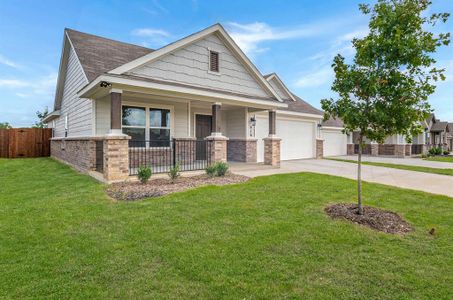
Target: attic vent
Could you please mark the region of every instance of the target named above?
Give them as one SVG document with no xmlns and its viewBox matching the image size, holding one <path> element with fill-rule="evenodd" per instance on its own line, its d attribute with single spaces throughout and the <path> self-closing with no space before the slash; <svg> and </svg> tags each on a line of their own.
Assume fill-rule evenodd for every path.
<svg viewBox="0 0 453 300">
<path fill-rule="evenodd" d="M 209 51 L 209 63 L 210 71 L 213 72 L 219 72 L 219 53 L 214 51 Z"/>
</svg>

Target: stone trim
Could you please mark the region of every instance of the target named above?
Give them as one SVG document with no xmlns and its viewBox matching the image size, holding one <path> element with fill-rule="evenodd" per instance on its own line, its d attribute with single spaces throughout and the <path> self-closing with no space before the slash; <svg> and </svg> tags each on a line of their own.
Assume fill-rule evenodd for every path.
<svg viewBox="0 0 453 300">
<path fill-rule="evenodd" d="M 322 139 L 316 139 L 316 159 L 322 159 L 323 157 L 323 152 L 324 140 Z"/>
<path fill-rule="evenodd" d="M 129 146 L 128 139 L 105 139 L 103 144 L 104 160 L 104 179 L 108 182 L 114 182 L 127 180 L 129 176 Z"/>
<path fill-rule="evenodd" d="M 263 139 L 264 141 L 264 164 L 269 165 L 276 166 L 280 166 L 281 157 L 280 148 L 281 139 L 276 137 L 267 137 Z"/>
<path fill-rule="evenodd" d="M 204 139 L 210 142 L 209 151 L 209 163 L 224 162 L 228 161 L 227 160 L 227 144 L 228 138 L 223 136 L 209 136 Z"/>
</svg>

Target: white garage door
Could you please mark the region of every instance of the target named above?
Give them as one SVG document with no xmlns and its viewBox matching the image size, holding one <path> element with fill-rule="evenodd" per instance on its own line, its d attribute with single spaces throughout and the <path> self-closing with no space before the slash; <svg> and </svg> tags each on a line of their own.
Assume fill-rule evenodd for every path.
<svg viewBox="0 0 453 300">
<path fill-rule="evenodd" d="M 281 159 L 284 160 L 310 158 L 314 157 L 314 128 L 315 124 L 311 122 L 306 122 L 298 120 L 282 118 L 277 117 L 276 135 L 282 139 L 281 144 Z M 257 117 L 255 136 L 258 140 L 257 145 L 257 156 L 258 162 L 263 162 L 264 158 L 264 143 L 262 139 L 268 136 L 268 117 L 258 116 Z"/>
<path fill-rule="evenodd" d="M 333 156 L 346 155 L 347 153 L 347 135 L 342 133 L 338 131 L 327 131 L 323 130 L 324 146 L 324 156 L 328 157 L 329 156 Z"/>
</svg>

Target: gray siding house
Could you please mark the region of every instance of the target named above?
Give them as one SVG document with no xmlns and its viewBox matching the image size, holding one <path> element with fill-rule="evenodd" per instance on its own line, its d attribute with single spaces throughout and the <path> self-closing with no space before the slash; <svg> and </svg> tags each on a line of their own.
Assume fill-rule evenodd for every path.
<svg viewBox="0 0 453 300">
<path fill-rule="evenodd" d="M 342 126 L 341 122 L 322 123 L 323 112 L 313 107 L 292 93 L 277 74 L 262 75 L 231 38 L 221 25 L 217 24 L 156 50 L 120 42 L 68 29 L 64 30 L 64 40 L 54 106 L 54 110 L 45 121 L 55 130 L 51 145 L 52 156 L 85 171 L 99 171 L 107 181 L 123 180 L 134 173 L 139 165 L 149 165 L 157 172 L 166 170 L 176 163 L 182 164 L 184 170 L 198 169 L 217 161 L 232 161 L 268 164 L 278 166 L 281 160 L 323 157 L 325 145 L 328 155 L 346 154 L 347 137 L 341 132 Z"/>
</svg>

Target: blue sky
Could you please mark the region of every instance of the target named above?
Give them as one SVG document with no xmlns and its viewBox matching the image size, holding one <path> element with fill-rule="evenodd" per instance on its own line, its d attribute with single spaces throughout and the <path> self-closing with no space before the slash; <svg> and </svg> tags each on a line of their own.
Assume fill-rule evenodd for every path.
<svg viewBox="0 0 453 300">
<path fill-rule="evenodd" d="M 215 23 L 222 23 L 263 74 L 277 72 L 291 90 L 319 109 L 319 99 L 334 96 L 330 89 L 333 73 L 330 67 L 333 56 L 338 52 L 350 57 L 353 53 L 350 43 L 351 37 L 359 37 L 367 33 L 367 18 L 358 12 L 358 3 L 374 3 L 366 0 L 335 0 L 261 1 L 165 1 L 161 0 L 137 1 L 32 1 L 0 1 L 0 122 L 8 121 L 15 126 L 30 126 L 35 120 L 35 112 L 47 106 L 52 110 L 64 28 L 66 27 L 127 42 L 143 45 L 152 48 L 157 48 Z M 440 49 L 436 55 L 439 65 L 447 69 L 447 81 L 439 84 L 437 92 L 429 99 L 438 117 L 453 122 L 453 45 Z M 433 0 L 432 12 L 453 12 L 453 0 Z M 436 32 L 453 32 L 453 19 L 446 24 L 436 28 Z"/>
</svg>

